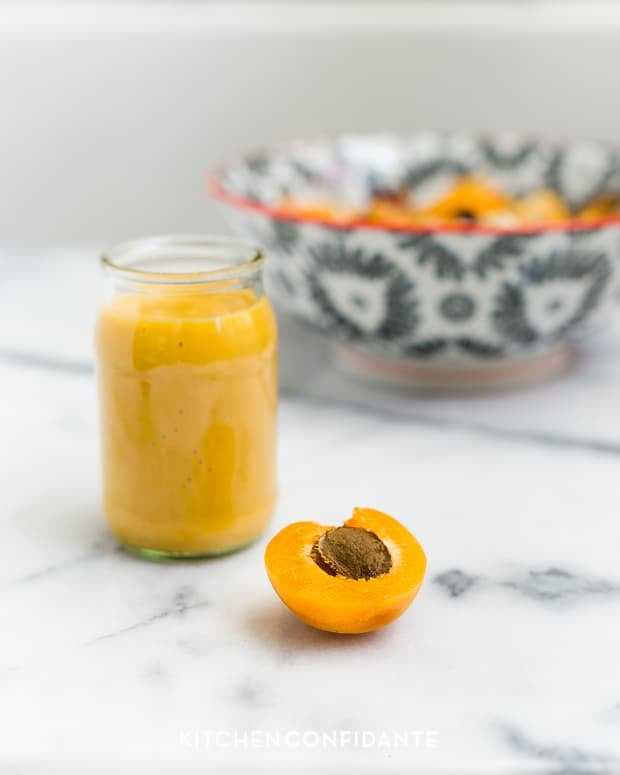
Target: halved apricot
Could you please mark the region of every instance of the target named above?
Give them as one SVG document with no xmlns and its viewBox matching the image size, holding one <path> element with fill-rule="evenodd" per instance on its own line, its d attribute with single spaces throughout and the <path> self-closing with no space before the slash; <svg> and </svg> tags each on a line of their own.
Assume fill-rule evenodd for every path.
<svg viewBox="0 0 620 775">
<path fill-rule="evenodd" d="M 548 189 L 540 189 L 522 197 L 515 203 L 515 210 L 518 216 L 526 223 L 539 223 L 561 221 L 570 218 L 570 212 L 560 197 L 555 191 Z"/>
<path fill-rule="evenodd" d="M 577 217 L 584 219 L 596 219 L 601 218 L 618 211 L 618 207 L 620 203 L 618 195 L 613 193 L 600 195 L 591 201 L 577 213 Z"/>
<path fill-rule="evenodd" d="M 511 212 L 514 202 L 510 196 L 486 180 L 472 176 L 463 176 L 455 182 L 454 186 L 443 196 L 418 213 L 423 215 L 441 218 L 451 221 L 455 220 L 474 223 L 491 213 L 498 212 Z"/>
<path fill-rule="evenodd" d="M 265 561 L 268 576 L 276 592 L 287 607 L 300 619 L 313 627 L 331 632 L 353 634 L 371 631 L 389 624 L 401 615 L 413 600 L 423 582 L 426 566 L 426 556 L 417 539 L 397 520 L 381 512 L 366 508 L 355 508 L 352 517 L 340 527 L 325 526 L 309 521 L 290 524 L 273 537 L 266 548 Z"/>
</svg>

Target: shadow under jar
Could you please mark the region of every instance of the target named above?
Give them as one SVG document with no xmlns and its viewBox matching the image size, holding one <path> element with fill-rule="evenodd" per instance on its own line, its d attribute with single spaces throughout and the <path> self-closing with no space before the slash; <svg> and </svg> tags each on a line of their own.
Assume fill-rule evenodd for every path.
<svg viewBox="0 0 620 775">
<path fill-rule="evenodd" d="M 102 256 L 106 296 L 97 322 L 96 343 L 102 442 L 104 513 L 113 533 L 127 549 L 152 557 L 195 557 L 232 551 L 254 540 L 263 530 L 274 509 L 276 494 L 277 332 L 273 312 L 262 286 L 263 257 L 257 248 L 226 238 L 175 236 L 146 239 L 120 245 Z"/>
</svg>

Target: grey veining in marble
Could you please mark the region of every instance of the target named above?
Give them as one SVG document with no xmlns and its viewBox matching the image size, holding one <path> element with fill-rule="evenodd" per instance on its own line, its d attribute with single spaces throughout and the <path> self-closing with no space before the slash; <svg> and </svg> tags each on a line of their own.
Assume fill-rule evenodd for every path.
<svg viewBox="0 0 620 775">
<path fill-rule="evenodd" d="M 0 426 L 1 430 L 0 515 L 4 551 L 0 565 L 0 771 L 37 773 L 338 772 L 606 775 L 620 774 L 620 589 L 618 495 L 620 457 L 620 335 L 612 331 L 591 342 L 576 370 L 563 380 L 522 390 L 482 396 L 422 397 L 356 382 L 334 370 L 323 342 L 287 324 L 284 333 L 284 394 L 280 418 L 280 502 L 268 533 L 245 552 L 207 562 L 152 564 L 123 553 L 108 535 L 100 513 L 96 402 L 89 347 L 98 276 L 93 252 L 55 249 L 36 259 L 24 254 L 15 268 L 6 256 L 0 293 Z M 430 558 L 426 583 L 410 611 L 390 629 L 355 638 L 332 636 L 303 626 L 278 602 L 263 571 L 265 541 L 283 524 L 300 518 L 339 523 L 358 504 L 390 512 L 415 531 Z"/>
<path fill-rule="evenodd" d="M 516 592 L 537 601 L 570 601 L 582 599 L 589 596 L 620 594 L 620 582 L 583 576 L 561 568 L 552 567 L 542 570 L 534 569 L 515 573 L 504 579 L 493 579 L 472 575 L 458 569 L 452 569 L 439 574 L 432 580 L 445 589 L 450 596 L 456 598 L 465 594 L 475 585 L 478 590 L 483 586 L 495 586 Z"/>
</svg>

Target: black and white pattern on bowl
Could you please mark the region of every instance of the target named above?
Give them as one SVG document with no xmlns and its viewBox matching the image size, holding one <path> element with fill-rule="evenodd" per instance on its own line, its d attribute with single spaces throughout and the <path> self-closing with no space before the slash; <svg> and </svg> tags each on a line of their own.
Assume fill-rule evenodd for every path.
<svg viewBox="0 0 620 775">
<path fill-rule="evenodd" d="M 226 191 L 262 205 L 277 206 L 284 195 L 313 201 L 322 196 L 349 204 L 364 201 L 370 190 L 398 187 L 403 185 L 415 187 L 417 196 L 432 197 L 442 186 L 450 184 L 457 176 L 470 172 L 481 174 L 516 195 L 538 188 L 547 187 L 557 191 L 572 208 L 579 208 L 599 192 L 620 189 L 620 158 L 616 149 L 602 142 L 584 140 L 561 144 L 535 140 L 510 133 L 479 137 L 464 133 L 441 133 L 433 131 L 421 131 L 408 136 L 386 134 L 345 136 L 332 140 L 298 141 L 255 154 L 247 160 L 224 167 L 219 174 L 219 182 Z"/>
<path fill-rule="evenodd" d="M 494 140 L 423 132 L 408 139 L 383 136 L 294 145 L 224 169 L 218 183 L 226 192 L 244 200 L 247 206 L 227 208 L 234 229 L 264 246 L 268 252 L 267 271 L 270 292 L 281 306 L 337 339 L 371 353 L 436 364 L 493 362 L 540 353 L 571 340 L 608 315 L 620 290 L 620 224 L 611 222 L 594 227 L 519 231 L 451 230 L 396 230 L 356 225 L 345 228 L 319 222 L 281 218 L 260 209 L 277 205 L 283 196 L 339 198 L 349 203 L 360 201 L 375 187 L 408 183 L 428 197 L 463 171 L 479 171 L 516 194 L 544 186 L 555 188 L 572 207 L 580 207 L 599 191 L 620 191 L 620 156 L 603 144 L 582 142 L 562 147 L 505 137 Z"/>
</svg>

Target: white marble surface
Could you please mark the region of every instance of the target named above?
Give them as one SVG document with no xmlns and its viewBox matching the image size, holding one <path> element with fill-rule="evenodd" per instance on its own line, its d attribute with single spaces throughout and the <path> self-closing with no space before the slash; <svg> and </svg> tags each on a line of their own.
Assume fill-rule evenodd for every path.
<svg viewBox="0 0 620 775">
<path fill-rule="evenodd" d="M 0 286 L 0 514 L 3 549 L 0 567 L 0 773 L 285 772 L 555 773 L 559 775 L 606 775 L 620 771 L 620 588 L 618 487 L 620 466 L 620 335 L 611 333 L 593 342 L 575 371 L 562 381 L 518 392 L 469 397 L 423 398 L 356 385 L 330 369 L 321 343 L 289 327 L 284 331 L 285 383 L 280 420 L 280 503 L 266 537 L 243 553 L 207 562 L 158 566 L 120 553 L 106 531 L 100 512 L 95 394 L 90 372 L 89 327 L 98 282 L 93 253 L 66 251 L 38 259 L 4 253 Z M 408 614 L 387 630 L 355 638 L 318 633 L 297 622 L 277 600 L 263 572 L 262 553 L 267 538 L 284 523 L 300 519 L 341 522 L 355 505 L 370 505 L 392 513 L 417 533 L 430 558 L 427 581 Z"/>
</svg>

